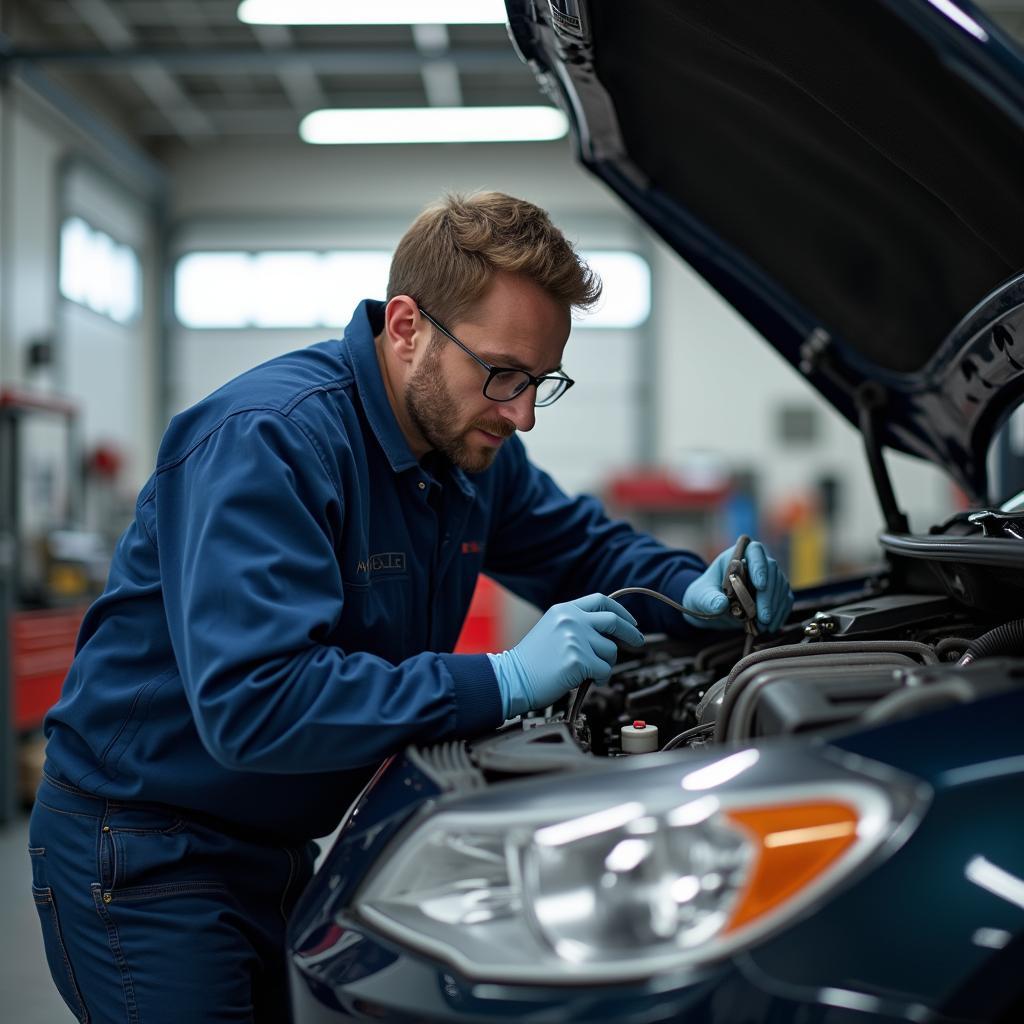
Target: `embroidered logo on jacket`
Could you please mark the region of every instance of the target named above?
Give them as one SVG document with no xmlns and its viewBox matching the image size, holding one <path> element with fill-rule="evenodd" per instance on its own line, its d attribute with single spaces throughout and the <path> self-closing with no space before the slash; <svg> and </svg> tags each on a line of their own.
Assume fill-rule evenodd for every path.
<svg viewBox="0 0 1024 1024">
<path fill-rule="evenodd" d="M 461 554 L 477 554 L 481 553 L 483 546 L 480 541 L 466 541 L 461 543 Z"/>
<path fill-rule="evenodd" d="M 402 552 L 386 552 L 372 555 L 367 559 L 357 561 L 356 573 L 372 575 L 383 573 L 401 573 L 406 571 L 406 554 Z"/>
</svg>

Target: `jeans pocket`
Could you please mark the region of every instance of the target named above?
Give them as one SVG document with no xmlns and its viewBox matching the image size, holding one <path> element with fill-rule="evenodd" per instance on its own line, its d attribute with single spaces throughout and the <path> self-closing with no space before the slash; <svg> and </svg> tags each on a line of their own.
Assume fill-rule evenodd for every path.
<svg viewBox="0 0 1024 1024">
<path fill-rule="evenodd" d="M 144 836 L 173 835 L 185 830 L 185 823 L 179 815 L 168 810 L 154 808 L 148 805 L 120 804 L 109 802 L 106 820 L 109 829 L 116 833 Z"/>
<path fill-rule="evenodd" d="M 100 839 L 100 882 L 105 892 L 136 886 L 147 886 L 177 880 L 189 871 L 187 866 L 194 853 L 192 840 L 182 820 L 176 815 L 139 806 L 110 805 Z"/>
<path fill-rule="evenodd" d="M 68 955 L 63 941 L 57 909 L 52 892 L 49 888 L 32 885 L 33 899 L 39 915 L 45 952 L 50 972 L 59 993 L 77 1020 L 85 1024 L 89 1021 L 89 1016 L 80 993 Z"/>
</svg>

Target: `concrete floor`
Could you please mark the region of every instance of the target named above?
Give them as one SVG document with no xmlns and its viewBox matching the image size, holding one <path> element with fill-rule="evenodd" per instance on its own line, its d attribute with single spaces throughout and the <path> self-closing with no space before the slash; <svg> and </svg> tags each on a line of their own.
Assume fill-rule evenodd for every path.
<svg viewBox="0 0 1024 1024">
<path fill-rule="evenodd" d="M 0 1017 L 14 1024 L 62 1024 L 75 1020 L 53 986 L 45 960 L 37 912 L 31 896 L 31 870 L 28 857 L 28 815 L 20 815 L 17 819 L 5 826 L 0 826 L 0 877 L 6 878 L 8 897 L 0 905 Z"/>
</svg>

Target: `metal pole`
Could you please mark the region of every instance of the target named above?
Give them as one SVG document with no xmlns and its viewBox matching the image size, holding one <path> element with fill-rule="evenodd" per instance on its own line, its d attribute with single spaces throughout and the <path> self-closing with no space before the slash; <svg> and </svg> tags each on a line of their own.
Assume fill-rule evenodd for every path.
<svg viewBox="0 0 1024 1024">
<path fill-rule="evenodd" d="M 653 315 L 649 315 L 637 331 L 640 343 L 637 347 L 639 361 L 636 398 L 636 448 L 634 454 L 634 464 L 644 467 L 656 466 L 661 458 L 659 440 L 660 426 L 659 417 L 660 405 L 658 388 L 659 372 L 658 361 L 659 357 L 657 332 L 655 328 Z M 650 270 L 651 304 L 652 312 L 654 306 L 655 272 L 653 250 L 648 242 L 641 241 L 637 251 L 646 261 Z"/>
<path fill-rule="evenodd" d="M 9 639 L 11 620 L 15 597 L 15 544 L 14 521 L 17 511 L 16 504 L 14 449 L 15 419 L 13 414 L 0 407 L 0 823 L 10 821 L 15 809 L 16 741 L 13 726 L 13 691 Z M 0 63 L 0 389 L 11 372 L 12 328 L 10 276 L 13 264 L 11 229 L 13 127 L 11 105 L 13 97 L 6 66 Z M 0 53 L 6 49 L 7 7 L 0 4 Z"/>
<path fill-rule="evenodd" d="M 174 368 L 172 357 L 172 333 L 174 329 L 174 255 L 172 251 L 172 234 L 168 199 L 162 198 L 157 203 L 154 217 L 158 266 L 156 281 L 157 294 L 155 298 L 158 318 L 156 336 L 153 439 L 155 451 L 166 428 L 171 415 L 172 387 Z"/>
<path fill-rule="evenodd" d="M 12 410 L 0 408 L 0 699 L 0 804 L 0 823 L 10 822 L 15 812 L 15 793 L 17 737 L 14 732 L 14 700 L 10 642 L 10 631 L 16 595 L 17 552 L 16 547 L 17 491 L 17 414 Z"/>
</svg>

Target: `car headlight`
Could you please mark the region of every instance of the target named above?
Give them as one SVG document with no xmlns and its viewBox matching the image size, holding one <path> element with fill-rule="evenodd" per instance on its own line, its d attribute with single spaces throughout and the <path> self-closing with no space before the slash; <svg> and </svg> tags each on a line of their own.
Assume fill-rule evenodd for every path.
<svg viewBox="0 0 1024 1024">
<path fill-rule="evenodd" d="M 868 777 L 830 766 L 814 785 L 779 782 L 764 786 L 740 777 L 756 765 L 760 752 L 751 748 L 688 771 L 681 763 L 608 774 L 605 786 L 593 776 L 557 777 L 519 787 L 517 795 L 494 790 L 428 816 L 394 844 L 356 900 L 357 913 L 387 936 L 452 963 L 467 976 L 498 980 L 546 982 L 642 978 L 658 970 L 713 960 L 764 935 L 825 894 L 882 843 L 911 802 L 891 780 L 884 787 Z"/>
</svg>

